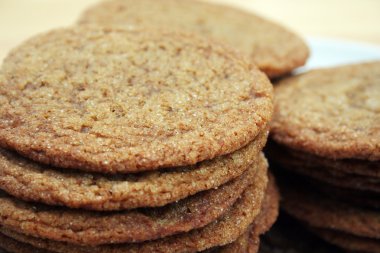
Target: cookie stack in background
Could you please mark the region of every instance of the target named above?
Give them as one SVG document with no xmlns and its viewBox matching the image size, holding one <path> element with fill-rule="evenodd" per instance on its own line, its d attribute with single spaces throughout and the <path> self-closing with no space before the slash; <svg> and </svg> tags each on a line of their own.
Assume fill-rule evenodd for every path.
<svg viewBox="0 0 380 253">
<path fill-rule="evenodd" d="M 191 34 L 145 28 L 84 25 L 75 27 L 54 30 L 34 37 L 12 51 L 2 64 L 0 79 L 0 144 L 2 148 L 0 155 L 0 246 L 10 252 L 93 252 L 257 252 L 260 235 L 269 229 L 276 219 L 278 210 L 278 194 L 272 178 L 268 176 L 267 163 L 261 151 L 266 142 L 269 122 L 272 114 L 272 86 L 267 77 L 228 47 Z"/>
<path fill-rule="evenodd" d="M 280 81 L 275 87 L 275 110 L 271 130 L 272 141 L 267 153 L 273 167 L 277 167 L 280 178 L 280 185 L 283 201 L 282 207 L 286 212 L 306 225 L 311 231 L 325 240 L 348 251 L 376 253 L 380 252 L 380 145 L 380 61 L 326 69 L 316 70 Z"/>
</svg>

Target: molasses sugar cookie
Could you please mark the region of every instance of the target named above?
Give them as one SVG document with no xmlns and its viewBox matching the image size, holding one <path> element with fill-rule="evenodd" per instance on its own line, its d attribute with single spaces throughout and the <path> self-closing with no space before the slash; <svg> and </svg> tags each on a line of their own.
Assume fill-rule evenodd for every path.
<svg viewBox="0 0 380 253">
<path fill-rule="evenodd" d="M 143 207 L 153 207 L 162 206 L 189 196 L 201 191 L 215 188 L 239 176 L 250 167 L 257 170 L 259 162 L 259 153 L 267 141 L 268 130 L 263 130 L 256 139 L 246 146 L 232 153 L 199 163 L 192 166 L 181 167 L 131 174 L 104 175 L 93 173 L 70 171 L 49 166 L 44 166 L 22 157 L 15 153 L 0 149 L 0 188 L 15 197 L 25 200 L 54 205 L 102 211 L 119 210 Z"/>
<path fill-rule="evenodd" d="M 333 230 L 319 229 L 312 229 L 313 232 L 322 238 L 327 241 L 351 252 L 374 253 L 380 253 L 380 241 L 374 239 L 356 236 L 345 233 L 339 232 Z"/>
<path fill-rule="evenodd" d="M 30 39 L 12 51 L 2 64 L 0 82 L 0 145 L 5 148 L 12 149 L 25 156 L 42 163 L 64 168 L 106 173 L 118 173 L 137 172 L 177 166 L 191 165 L 236 151 L 254 140 L 270 119 L 272 114 L 272 85 L 263 73 L 248 63 L 232 49 L 216 42 L 190 34 L 153 29 L 128 27 L 101 27 L 97 25 L 84 25 L 62 29 L 57 29 Z"/>
<path fill-rule="evenodd" d="M 246 55 L 251 62 L 256 64 L 261 70 L 271 77 L 274 77 L 288 73 L 300 66 L 304 65 L 309 53 L 307 46 L 298 36 L 279 25 L 250 13 L 235 9 L 231 7 L 218 5 L 199 1 L 183 0 L 142 0 L 138 1 L 130 0 L 115 0 L 111 1 L 105 1 L 88 9 L 81 17 L 79 23 L 83 24 L 90 23 L 120 25 L 154 26 L 192 32 L 205 36 L 210 37 L 216 40 L 225 42 Z"/>
<path fill-rule="evenodd" d="M 312 193 L 302 188 L 281 187 L 283 199 L 283 209 L 292 216 L 302 221 L 312 227 L 337 230 L 343 232 L 358 236 L 371 238 L 380 239 L 380 215 L 378 211 L 354 206 L 334 200 L 316 193 Z"/>
<path fill-rule="evenodd" d="M 110 243 L 141 242 L 160 238 L 202 227 L 212 222 L 227 212 L 250 184 L 257 188 L 258 194 L 254 197 L 254 201 L 260 201 L 261 191 L 265 191 L 266 179 L 266 162 L 263 156 L 261 155 L 256 168 L 251 168 L 238 178 L 227 183 L 218 188 L 202 192 L 182 200 L 160 208 L 151 208 L 137 209 L 121 212 L 98 212 L 57 208 L 20 201 L 8 195 L 0 196 L 0 224 L 8 229 L 29 235 L 53 240 L 85 245 L 96 245 Z"/>
<path fill-rule="evenodd" d="M 262 205 L 260 214 L 256 218 L 249 231 L 247 231 L 235 241 L 224 246 L 216 247 L 203 251 L 203 253 L 257 253 L 257 235 L 265 232 L 274 222 L 277 216 L 278 212 L 279 197 L 278 192 L 274 183 L 270 176 L 270 179 L 264 201 Z M 51 251 L 34 247 L 30 244 L 17 241 L 1 233 L 0 234 L 0 247 L 1 247 L 12 253 L 28 253 L 32 252 L 39 253 L 53 253 L 56 251 Z"/>
<path fill-rule="evenodd" d="M 294 77 L 288 78 L 278 84 L 275 89 L 275 110 L 271 130 L 271 136 L 274 141 L 287 147 L 323 157 L 335 159 L 359 159 L 373 161 L 380 160 L 380 76 L 380 62 L 372 62 L 326 69 L 315 70 Z"/>
<path fill-rule="evenodd" d="M 208 249 L 213 247 L 226 245 L 235 241 L 245 232 L 253 221 L 257 218 L 264 199 L 265 191 L 254 185 L 250 185 L 244 192 L 241 197 L 227 213 L 219 219 L 202 228 L 156 240 L 139 243 L 115 244 L 110 244 L 95 246 L 83 246 L 60 242 L 29 236 L 1 227 L 0 232 L 7 236 L 34 247 L 58 253 L 74 252 L 81 253 L 93 252 L 97 253 L 138 252 L 140 253 L 149 252 L 196 252 Z M 267 180 L 263 180 L 266 182 L 261 184 L 265 190 Z"/>
</svg>

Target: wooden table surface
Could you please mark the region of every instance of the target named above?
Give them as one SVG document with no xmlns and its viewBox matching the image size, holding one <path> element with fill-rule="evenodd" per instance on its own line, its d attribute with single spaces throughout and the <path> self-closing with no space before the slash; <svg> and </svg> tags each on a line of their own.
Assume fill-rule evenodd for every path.
<svg viewBox="0 0 380 253">
<path fill-rule="evenodd" d="M 277 21 L 299 33 L 301 36 L 325 36 L 367 42 L 380 45 L 380 0 L 374 0 L 271 0 L 208 0 L 215 2 L 220 2 L 253 11 L 271 19 Z M 37 33 L 56 27 L 66 26 L 74 23 L 83 9 L 92 4 L 98 2 L 98 0 L 0 0 L 0 60 L 5 56 L 10 49 L 18 44 L 25 39 Z"/>
</svg>

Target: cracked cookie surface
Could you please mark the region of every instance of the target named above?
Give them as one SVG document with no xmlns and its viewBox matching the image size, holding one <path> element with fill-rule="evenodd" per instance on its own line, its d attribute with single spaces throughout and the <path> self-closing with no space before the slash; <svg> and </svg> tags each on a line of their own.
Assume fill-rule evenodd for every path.
<svg viewBox="0 0 380 253">
<path fill-rule="evenodd" d="M 312 154 L 334 159 L 361 159 L 373 161 L 380 160 L 380 62 L 371 62 L 326 69 L 316 70 L 280 81 L 275 87 L 275 110 L 271 130 L 271 136 L 277 142 L 283 145 Z"/>
<path fill-rule="evenodd" d="M 233 152 L 248 144 L 264 129 L 272 114 L 272 85 L 263 73 L 248 63 L 231 48 L 191 34 L 130 27 L 106 27 L 84 25 L 62 29 L 58 29 L 33 37 L 12 51 L 4 61 L 1 69 L 0 82 L 0 145 L 39 162 L 59 167 L 105 173 L 118 173 L 137 172 L 177 166 L 192 165 L 198 162 Z"/>
</svg>

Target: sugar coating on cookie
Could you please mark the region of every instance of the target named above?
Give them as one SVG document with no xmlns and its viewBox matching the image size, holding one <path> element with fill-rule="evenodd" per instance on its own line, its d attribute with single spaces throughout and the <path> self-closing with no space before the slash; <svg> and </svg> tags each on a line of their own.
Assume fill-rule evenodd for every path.
<svg viewBox="0 0 380 253">
<path fill-rule="evenodd" d="M 17 200 L 11 196 L 0 193 L 0 225 L 24 234 L 53 240 L 85 245 L 97 245 L 111 243 L 134 243 L 157 239 L 203 227 L 217 219 L 227 212 L 250 184 L 260 185 L 260 180 L 266 177 L 266 163 L 264 157 L 260 156 L 258 163 L 258 168 L 251 167 L 242 175 L 236 179 L 232 180 L 216 189 L 205 191 L 182 200 L 159 208 L 134 209 L 121 212 L 99 212 L 61 208 L 54 208 L 44 205 L 37 205 Z M 260 200 L 260 194 L 256 194 L 256 201 Z M 24 217 L 29 217 L 26 222 Z"/>
<path fill-rule="evenodd" d="M 61 170 L 54 167 L 41 165 L 12 152 L 0 149 L 0 188 L 11 195 L 24 200 L 54 205 L 93 210 L 105 211 L 129 209 L 141 207 L 152 207 L 163 206 L 187 197 L 201 191 L 215 188 L 239 176 L 251 166 L 257 168 L 258 154 L 265 144 L 268 133 L 266 129 L 252 142 L 243 148 L 232 153 L 199 163 L 193 166 L 180 167 L 164 170 L 150 171 L 136 174 L 116 175 L 110 176 L 92 173 Z"/>
<path fill-rule="evenodd" d="M 278 213 L 279 197 L 277 190 L 272 177 L 270 179 L 264 201 L 262 205 L 260 213 L 248 230 L 244 233 L 236 240 L 229 244 L 223 246 L 211 248 L 200 252 L 205 253 L 230 253 L 243 252 L 256 253 L 258 249 L 258 236 L 266 231 L 273 224 Z M 55 251 L 50 251 L 33 247 L 32 245 L 15 240 L 1 233 L 0 234 L 0 247 L 1 247 L 13 253 L 27 253 L 31 252 L 42 253 L 52 253 Z"/>
<path fill-rule="evenodd" d="M 264 74 L 249 64 L 231 49 L 215 42 L 189 34 L 131 27 L 111 28 L 88 25 L 55 30 L 34 37 L 12 51 L 5 60 L 1 69 L 0 82 L 0 146 L 12 149 L 39 162 L 60 167 L 107 173 L 132 172 L 192 164 L 232 152 L 244 146 L 254 139 L 265 126 L 272 114 L 272 85 Z"/>
<path fill-rule="evenodd" d="M 49 250 L 60 253 L 69 252 L 87 253 L 90 252 L 101 253 L 118 252 L 131 253 L 165 252 L 169 253 L 190 252 L 195 252 L 205 250 L 216 246 L 220 246 L 228 244 L 238 239 L 247 229 L 252 222 L 258 217 L 265 195 L 265 189 L 267 186 L 268 178 L 265 174 L 266 177 L 259 180 L 260 184 L 256 185 L 250 185 L 244 192 L 241 197 L 227 213 L 219 219 L 200 229 L 193 230 L 187 233 L 183 233 L 175 236 L 167 237 L 157 240 L 150 241 L 138 244 L 113 244 L 103 245 L 96 247 L 82 246 L 42 239 L 21 234 L 2 227 L 0 228 L 0 232 L 17 240 L 39 248 Z"/>
<path fill-rule="evenodd" d="M 380 61 L 368 63 L 316 70 L 283 80 L 275 88 L 275 110 L 271 130 L 271 136 L 277 142 L 285 146 L 324 157 L 336 159 L 351 158 L 362 159 L 374 161 L 380 159 Z"/>
<path fill-rule="evenodd" d="M 263 71 L 271 77 L 282 75 L 291 71 L 297 67 L 304 65 L 309 53 L 307 46 L 298 36 L 277 24 L 271 22 L 255 15 L 230 7 L 197 1 L 183 0 L 141 0 L 137 1 L 131 0 L 114 0 L 112 1 L 105 1 L 88 9 L 84 13 L 80 19 L 80 23 L 120 24 L 127 25 L 153 26 L 166 27 L 173 29 L 189 31 L 210 37 L 216 40 L 228 43 L 236 49 L 247 55 L 248 59 L 259 67 Z"/>
<path fill-rule="evenodd" d="M 328 229 L 332 229 L 352 234 L 358 236 L 380 239 L 380 215 L 378 211 L 365 208 L 358 207 L 334 200 L 322 195 L 308 191 L 306 191 L 302 188 L 297 188 L 283 187 L 282 195 L 283 197 L 283 207 L 285 211 L 294 217 L 304 222 L 312 227 Z"/>
</svg>

